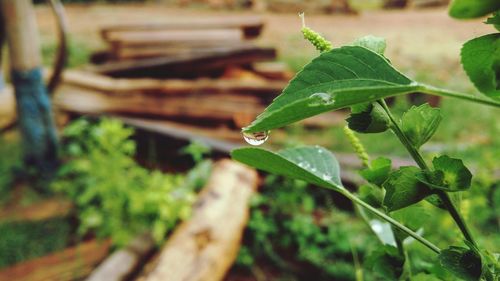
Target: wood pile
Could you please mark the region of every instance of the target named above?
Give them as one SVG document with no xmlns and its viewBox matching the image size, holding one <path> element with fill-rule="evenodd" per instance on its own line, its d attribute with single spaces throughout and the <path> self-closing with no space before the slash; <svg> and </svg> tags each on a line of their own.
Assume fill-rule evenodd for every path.
<svg viewBox="0 0 500 281">
<path fill-rule="evenodd" d="M 276 62 L 276 49 L 267 47 L 260 47 L 253 42 L 261 34 L 264 24 L 259 17 L 246 17 L 230 18 L 213 18 L 163 23 L 121 24 L 102 27 L 101 36 L 108 45 L 108 50 L 96 54 L 94 58 L 100 57 L 100 62 L 89 66 L 83 71 L 68 71 L 63 75 L 62 82 L 54 98 L 55 108 L 65 112 L 96 115 L 108 114 L 147 119 L 169 123 L 177 122 L 179 126 L 189 126 L 193 131 L 210 130 L 217 132 L 219 138 L 234 140 L 236 135 L 241 141 L 239 132 L 241 127 L 248 125 L 283 89 L 293 75 L 283 63 Z M 308 123 L 314 125 L 329 125 L 338 122 L 339 118 L 321 116 Z"/>
</svg>

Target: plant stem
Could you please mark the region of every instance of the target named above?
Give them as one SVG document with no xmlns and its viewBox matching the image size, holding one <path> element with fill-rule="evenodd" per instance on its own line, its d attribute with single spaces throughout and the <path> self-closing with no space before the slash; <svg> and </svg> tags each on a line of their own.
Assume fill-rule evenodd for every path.
<svg viewBox="0 0 500 281">
<path fill-rule="evenodd" d="M 356 204 L 360 205 L 391 224 L 392 225 L 415 239 L 427 247 L 431 250 L 438 254 L 442 251 L 439 248 L 421 236 L 384 213 L 373 207 L 345 189 L 342 189 L 342 194 L 347 197 Z"/>
<path fill-rule="evenodd" d="M 419 84 L 419 88 L 418 91 L 428 94 L 432 95 L 452 97 L 465 100 L 496 107 L 500 107 L 500 102 L 491 99 L 487 99 L 480 97 L 462 93 L 450 90 L 438 88 L 430 85 L 423 84 Z"/>
<path fill-rule="evenodd" d="M 387 105 L 384 100 L 378 100 L 379 103 L 383 108 L 387 114 L 392 124 L 391 128 L 401 142 L 406 148 L 419 167 L 423 170 L 430 171 L 430 170 L 419 151 L 410 141 L 404 133 L 395 119 Z M 454 205 L 449 196 L 445 191 L 436 189 L 432 190 L 437 194 L 452 217 L 463 234 L 466 239 L 476 246 L 477 245 L 470 231 L 463 218 L 457 209 Z"/>
</svg>

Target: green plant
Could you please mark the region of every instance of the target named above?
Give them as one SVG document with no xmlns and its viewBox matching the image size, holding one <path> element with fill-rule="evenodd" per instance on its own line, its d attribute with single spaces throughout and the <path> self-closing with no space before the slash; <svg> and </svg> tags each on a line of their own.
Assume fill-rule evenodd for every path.
<svg viewBox="0 0 500 281">
<path fill-rule="evenodd" d="M 186 218 L 190 212 L 190 206 L 194 199 L 194 190 L 199 184 L 200 173 L 186 177 L 174 174 L 165 174 L 159 171 L 150 171 L 140 166 L 134 161 L 135 143 L 128 138 L 134 133 L 132 129 L 125 127 L 120 121 L 112 119 L 104 119 L 94 124 L 84 118 L 71 123 L 64 131 L 63 155 L 66 159 L 65 164 L 60 168 L 59 177 L 53 185 L 54 190 L 65 194 L 75 202 L 80 223 L 78 231 L 81 235 L 93 230 L 99 237 L 106 237 L 110 236 L 115 244 L 120 245 L 127 243 L 132 236 L 144 231 L 151 231 L 155 239 L 160 242 L 168 231 L 172 229 L 180 219 Z"/>
<path fill-rule="evenodd" d="M 500 108 L 500 33 L 485 35 L 465 43 L 461 55 L 462 63 L 465 71 L 478 90 L 489 98 L 465 94 L 420 83 L 412 80 L 395 69 L 384 55 L 385 43 L 383 39 L 370 36 L 362 38 L 347 46 L 331 49 L 331 44 L 304 26 L 303 35 L 323 53 L 307 65 L 296 75 L 278 98 L 251 124 L 243 129 L 243 134 L 250 144 L 262 144 L 268 137 L 269 131 L 321 113 L 351 106 L 351 115 L 347 120 L 349 128 L 346 132 L 366 167 L 359 173 L 367 181 L 356 194 L 344 187 L 341 182 L 339 164 L 332 153 L 320 146 L 308 146 L 281 150 L 277 153 L 257 148 L 244 148 L 233 150 L 232 157 L 239 161 L 271 173 L 302 180 L 315 185 L 336 190 L 359 206 L 358 212 L 368 223 L 384 245 L 375 252 L 376 258 L 372 259 L 374 270 L 388 279 L 405 279 L 413 277 L 405 244 L 410 236 L 436 254 L 440 264 L 457 277 L 466 280 L 498 280 L 500 273 L 498 256 L 491 253 L 495 249 L 481 249 L 457 207 L 460 200 L 460 192 L 470 189 L 472 174 L 461 160 L 444 155 L 436 156 L 430 166 L 423 157 L 419 149 L 436 131 L 442 118 L 439 109 L 424 105 L 411 108 L 400 117 L 393 115 L 383 98 L 417 92 L 466 100 Z M 369 163 L 360 142 L 350 130 L 360 133 L 379 133 L 390 129 L 418 165 L 393 169 L 390 159 L 378 158 Z M 426 229 L 426 222 L 416 208 L 421 205 L 424 200 L 448 212 L 465 238 L 463 246 L 449 245 L 446 249 L 442 249 L 424 237 L 418 230 Z M 484 1 L 454 0 L 450 6 L 450 15 L 461 18 L 476 17 L 494 13 L 486 22 L 498 28 L 500 3 L 494 0 Z M 433 278 L 443 278 L 438 273 Z"/>
</svg>

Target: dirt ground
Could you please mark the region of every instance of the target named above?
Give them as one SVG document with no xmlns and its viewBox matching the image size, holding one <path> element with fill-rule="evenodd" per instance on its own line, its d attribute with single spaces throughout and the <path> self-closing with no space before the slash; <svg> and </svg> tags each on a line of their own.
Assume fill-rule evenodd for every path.
<svg viewBox="0 0 500 281">
<path fill-rule="evenodd" d="M 425 10 L 403 10 L 362 12 L 359 16 L 341 15 L 306 15 L 306 21 L 308 26 L 323 34 L 336 45 L 346 44 L 361 36 L 370 34 L 387 38 L 388 47 L 386 54 L 399 67 L 410 68 L 418 64 L 431 67 L 444 65 L 454 68 L 459 68 L 458 57 L 461 45 L 469 38 L 492 32 L 491 27 L 480 23 L 485 20 L 460 21 L 449 18 L 444 8 Z M 103 44 L 98 35 L 99 27 L 108 24 L 127 22 L 162 22 L 174 20 L 188 21 L 191 18 L 248 15 L 256 13 L 244 11 L 215 11 L 196 9 L 181 9 L 158 4 L 134 5 L 113 5 L 94 4 L 90 5 L 67 5 L 66 9 L 72 37 L 79 42 L 83 42 L 92 48 L 102 48 Z M 301 23 L 297 14 L 280 14 L 262 13 L 261 15 L 267 24 L 260 40 L 263 44 L 277 47 L 282 58 L 311 57 L 315 52 L 301 37 L 300 31 Z M 37 17 L 44 42 L 54 40 L 54 24 L 50 9 L 46 6 L 37 6 Z"/>
</svg>

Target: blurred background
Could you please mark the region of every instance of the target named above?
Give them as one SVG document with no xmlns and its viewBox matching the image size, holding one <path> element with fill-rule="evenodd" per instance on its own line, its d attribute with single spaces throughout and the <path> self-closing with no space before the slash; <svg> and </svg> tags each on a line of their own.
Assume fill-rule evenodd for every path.
<svg viewBox="0 0 500 281">
<path fill-rule="evenodd" d="M 34 65 L 43 69 L 43 84 L 58 76 L 56 87 L 48 91 L 58 141 L 52 152 L 57 158 L 49 170 L 46 155 L 38 156 L 36 143 L 23 142 L 26 121 L 17 119 L 11 67 L 17 65 L 5 44 L 1 50 L 0 116 L 0 280 L 362 280 L 391 280 L 374 250 L 380 242 L 354 210 L 350 202 L 338 194 L 296 181 L 254 172 L 228 160 L 231 149 L 245 145 L 239 129 L 248 124 L 277 96 L 294 74 L 318 54 L 300 32 L 302 25 L 298 12 L 305 12 L 306 25 L 330 40 L 336 48 L 368 34 L 383 37 L 387 41 L 386 57 L 403 73 L 417 81 L 472 94 L 478 93 L 460 66 L 460 48 L 468 39 L 492 32 L 483 19 L 460 21 L 448 17 L 446 0 L 250 0 L 62 1 L 64 9 L 55 1 L 36 1 L 32 5 L 35 31 L 25 39 L 40 54 Z M 417 93 L 388 100 L 395 113 L 400 115 L 409 107 L 427 102 L 442 109 L 443 121 L 433 139 L 421 148 L 427 160 L 444 153 L 463 159 L 474 175 L 471 191 L 459 195 L 459 207 L 484 248 L 495 250 L 500 244 L 500 126 L 498 109 L 448 98 L 431 98 Z M 342 130 L 349 110 L 342 110 L 318 116 L 273 132 L 264 146 L 274 149 L 303 144 L 319 144 L 333 151 L 340 160 L 343 182 L 354 190 L 363 183 L 356 171 L 361 165 Z M 448 215 L 422 201 L 404 219 L 426 220 L 427 238 L 439 246 L 462 242 L 458 230 Z M 395 166 L 412 164 L 405 149 L 390 132 L 359 136 L 371 156 L 391 156 Z M 409 258 L 413 275 L 431 273 L 444 280 L 454 280 L 419 243 L 410 243 Z M 4 26 L 8 39 L 16 37 L 7 22 L 13 1 L 3 0 Z M 32 162 L 26 156 L 31 147 L 38 159 Z M 66 66 L 59 77 L 57 65 Z"/>
</svg>

